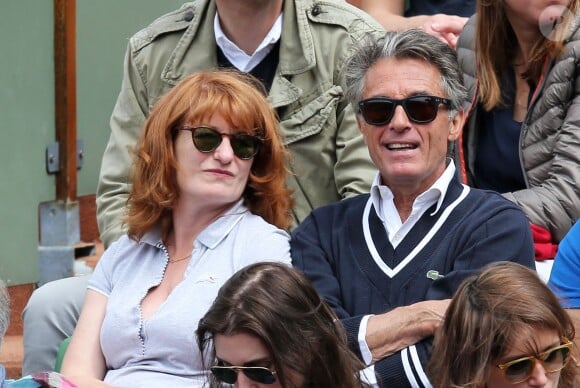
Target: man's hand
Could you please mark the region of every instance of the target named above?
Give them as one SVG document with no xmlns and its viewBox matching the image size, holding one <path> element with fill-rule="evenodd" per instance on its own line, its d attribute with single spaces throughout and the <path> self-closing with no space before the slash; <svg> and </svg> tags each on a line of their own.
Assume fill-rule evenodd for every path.
<svg viewBox="0 0 580 388">
<path fill-rule="evenodd" d="M 432 300 L 419 302 L 408 306 L 400 307 L 396 308 L 390 312 L 370 317 L 367 326 L 366 341 L 373 357 L 373 361 L 377 361 L 433 335 L 438 327 L 442 324 L 450 299 L 444 300 Z"/>
</svg>

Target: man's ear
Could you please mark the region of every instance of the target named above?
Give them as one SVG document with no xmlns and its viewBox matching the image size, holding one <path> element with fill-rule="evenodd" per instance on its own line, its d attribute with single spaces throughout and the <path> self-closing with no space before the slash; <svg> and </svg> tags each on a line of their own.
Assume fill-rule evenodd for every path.
<svg viewBox="0 0 580 388">
<path fill-rule="evenodd" d="M 448 136 L 448 141 L 455 141 L 459 136 L 463 128 L 465 121 L 465 113 L 463 109 L 459 109 L 456 114 L 454 118 L 450 121 L 450 130 Z"/>
<path fill-rule="evenodd" d="M 359 114 L 355 114 L 355 118 L 356 118 L 357 125 L 360 131 L 362 132 L 362 124 L 363 124 L 361 120 L 361 116 Z"/>
</svg>

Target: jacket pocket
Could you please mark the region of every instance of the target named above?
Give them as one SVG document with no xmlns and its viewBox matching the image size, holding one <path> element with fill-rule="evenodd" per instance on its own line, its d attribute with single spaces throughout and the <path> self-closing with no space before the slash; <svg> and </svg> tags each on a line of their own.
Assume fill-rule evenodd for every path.
<svg viewBox="0 0 580 388">
<path fill-rule="evenodd" d="M 333 86 L 316 98 L 292 113 L 281 121 L 281 128 L 283 133 L 285 144 L 292 144 L 306 138 L 320 133 L 325 126 L 332 129 L 330 133 L 335 134 L 337 125 L 336 120 L 336 110 L 339 100 L 342 96 L 342 88 L 339 86 Z"/>
</svg>

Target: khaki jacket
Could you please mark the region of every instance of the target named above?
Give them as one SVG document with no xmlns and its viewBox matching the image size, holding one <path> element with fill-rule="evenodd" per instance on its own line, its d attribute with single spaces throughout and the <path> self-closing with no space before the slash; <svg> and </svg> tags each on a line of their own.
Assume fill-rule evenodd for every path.
<svg viewBox="0 0 580 388">
<path fill-rule="evenodd" d="M 278 66 L 268 98 L 281 118 L 281 131 L 292 156 L 291 168 L 294 174 L 288 178 L 288 184 L 294 191 L 295 207 L 293 212 L 295 224 L 299 223 L 315 208 L 348 196 L 368 191 L 376 170 L 372 162 L 357 126 L 353 109 L 346 101 L 341 70 L 352 48 L 369 32 L 380 33 L 380 26 L 364 13 L 343 1 L 285 0 L 283 12 L 283 25 Z M 214 0 L 199 0 L 185 4 L 178 10 L 161 17 L 130 39 L 126 54 L 122 86 L 111 120 L 111 135 L 103 157 L 97 194 L 97 216 L 102 239 L 107 246 L 123 233 L 122 219 L 131 183 L 128 176 L 132 160 L 128 149 L 135 145 L 146 117 L 158 98 L 192 72 L 217 68 L 217 56 L 213 24 L 216 7 Z"/>
</svg>

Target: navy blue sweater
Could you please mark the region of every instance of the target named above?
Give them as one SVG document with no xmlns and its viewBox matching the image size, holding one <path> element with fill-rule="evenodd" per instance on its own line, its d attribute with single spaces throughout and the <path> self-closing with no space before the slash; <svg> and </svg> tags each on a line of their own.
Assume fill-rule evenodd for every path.
<svg viewBox="0 0 580 388">
<path fill-rule="evenodd" d="M 467 188 L 454 179 L 450 185 L 441 207 L 435 215 L 435 205 L 425 213 L 395 250 L 388 239 L 383 225 L 375 212 L 368 195 L 362 195 L 317 209 L 294 231 L 291 242 L 293 265 L 304 272 L 322 296 L 335 311 L 344 324 L 351 349 L 360 356 L 358 333 L 361 319 L 367 314 L 380 314 L 401 306 L 409 305 L 423 300 L 451 298 L 461 281 L 478 269 L 493 261 L 515 261 L 534 269 L 533 243 L 528 220 L 516 205 L 494 192 Z M 387 387 L 428 386 L 425 369 L 430 353 L 432 337 L 405 349 L 375 363 L 375 372 L 381 385 Z M 433 270 L 443 276 L 434 281 Z"/>
</svg>

